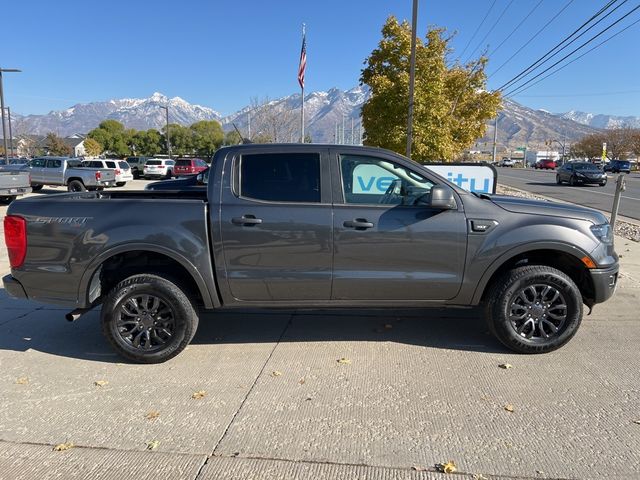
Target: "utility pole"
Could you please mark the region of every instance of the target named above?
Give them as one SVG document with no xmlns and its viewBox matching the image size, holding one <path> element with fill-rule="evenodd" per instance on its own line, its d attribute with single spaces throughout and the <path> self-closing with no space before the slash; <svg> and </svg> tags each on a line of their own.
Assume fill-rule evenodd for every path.
<svg viewBox="0 0 640 480">
<path fill-rule="evenodd" d="M 169 109 L 168 105 L 166 106 L 160 106 L 160 108 L 164 109 L 166 114 L 166 140 L 167 148 L 169 159 L 171 159 L 172 158 L 171 151 L 170 134 L 169 129 Z"/>
<path fill-rule="evenodd" d="M 413 0 L 412 19 L 412 34 L 411 49 L 410 68 L 409 91 L 408 108 L 407 131 L 407 137 L 406 154 L 407 158 L 411 158 L 412 142 L 413 111 L 414 109 L 414 90 L 415 80 L 416 58 L 416 41 L 417 27 L 418 5 L 418 0 Z"/>
<path fill-rule="evenodd" d="M 18 69 L 6 69 L 0 68 L 0 110 L 2 117 L 2 122 L 3 142 L 5 159 L 7 164 L 9 163 L 8 161 L 7 134 L 5 120 L 5 108 L 4 104 L 3 81 L 3 72 L 22 72 Z"/>
<path fill-rule="evenodd" d="M 492 159 L 493 163 L 496 163 L 497 141 L 498 121 L 498 115 L 496 115 L 494 126 L 494 130 L 493 147 Z"/>
<path fill-rule="evenodd" d="M 15 157 L 16 155 L 14 152 L 14 145 L 12 132 L 11 113 L 10 107 L 7 107 L 8 121 L 9 128 L 10 148 L 12 156 Z"/>
<path fill-rule="evenodd" d="M 248 138 L 251 139 L 251 110 L 249 110 L 248 113 Z M 242 141 L 242 138 L 241 139 Z"/>
</svg>

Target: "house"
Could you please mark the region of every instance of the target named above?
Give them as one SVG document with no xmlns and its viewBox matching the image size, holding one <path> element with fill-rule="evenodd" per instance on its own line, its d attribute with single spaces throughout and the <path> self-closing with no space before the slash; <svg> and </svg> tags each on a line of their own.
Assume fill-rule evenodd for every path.
<svg viewBox="0 0 640 480">
<path fill-rule="evenodd" d="M 67 137 L 63 139 L 64 143 L 69 146 L 72 150 L 72 155 L 70 156 L 77 157 L 83 157 L 87 154 L 84 145 L 84 141 L 86 140 L 86 136 L 81 134 L 74 134 L 73 136 Z"/>
</svg>

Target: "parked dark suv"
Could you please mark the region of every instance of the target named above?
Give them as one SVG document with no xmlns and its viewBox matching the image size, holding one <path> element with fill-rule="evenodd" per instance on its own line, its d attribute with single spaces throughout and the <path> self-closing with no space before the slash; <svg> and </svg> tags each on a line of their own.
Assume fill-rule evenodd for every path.
<svg viewBox="0 0 640 480">
<path fill-rule="evenodd" d="M 126 160 L 129 165 L 130 165 L 132 174 L 134 179 L 137 179 L 143 176 L 143 168 L 146 163 L 151 157 L 146 157 L 140 156 L 142 157 L 127 157 Z"/>
<path fill-rule="evenodd" d="M 621 160 L 613 160 L 604 166 L 604 170 L 605 172 L 609 171 L 613 173 L 630 173 L 631 168 L 631 164 L 629 161 Z"/>
</svg>

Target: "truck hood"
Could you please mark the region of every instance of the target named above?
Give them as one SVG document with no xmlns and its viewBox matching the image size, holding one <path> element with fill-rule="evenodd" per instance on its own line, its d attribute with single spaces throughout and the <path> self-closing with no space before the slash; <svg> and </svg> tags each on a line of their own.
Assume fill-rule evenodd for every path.
<svg viewBox="0 0 640 480">
<path fill-rule="evenodd" d="M 602 224 L 607 222 L 607 218 L 601 213 L 595 210 L 574 205 L 547 201 L 534 200 L 517 197 L 501 195 L 489 195 L 490 200 L 495 204 L 508 211 L 516 213 L 540 215 L 545 215 L 583 220 L 591 222 L 595 224 Z"/>
</svg>

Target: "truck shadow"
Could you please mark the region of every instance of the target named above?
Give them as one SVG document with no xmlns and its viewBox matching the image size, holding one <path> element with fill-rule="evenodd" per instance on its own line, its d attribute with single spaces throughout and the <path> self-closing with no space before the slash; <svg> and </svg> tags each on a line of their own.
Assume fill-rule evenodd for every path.
<svg viewBox="0 0 640 480">
<path fill-rule="evenodd" d="M 198 330 L 192 341 L 192 345 L 209 345 L 213 348 L 218 344 L 237 345 L 240 353 L 243 345 L 262 343 L 349 342 L 392 342 L 441 349 L 498 353 L 508 352 L 487 330 L 480 310 L 421 309 L 417 310 L 328 310 L 264 311 L 248 310 L 202 314 Z M 0 296 L 0 350 L 24 352 L 30 350 L 64 357 L 112 363 L 126 362 L 110 348 L 106 339 L 102 336 L 98 311 L 91 311 L 72 324 L 64 319 L 65 310 L 34 303 L 6 308 L 7 299 Z"/>
</svg>

